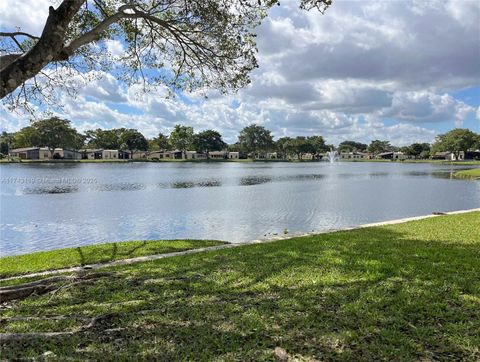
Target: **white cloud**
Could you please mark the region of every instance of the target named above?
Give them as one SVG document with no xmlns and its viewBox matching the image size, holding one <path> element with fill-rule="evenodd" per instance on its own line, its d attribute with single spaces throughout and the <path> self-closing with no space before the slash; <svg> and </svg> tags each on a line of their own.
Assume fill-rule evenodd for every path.
<svg viewBox="0 0 480 362">
<path fill-rule="evenodd" d="M 260 67 L 252 75 L 252 84 L 235 95 L 224 96 L 212 90 L 205 101 L 199 92 L 189 94 L 186 102 L 179 98 L 168 98 L 168 90 L 162 86 L 144 93 L 141 83 L 127 86 L 108 73 L 94 71 L 87 82 L 77 76 L 72 76 L 71 81 L 83 84 L 76 99 L 61 96 L 64 109 L 60 112 L 82 130 L 100 127 L 135 127 L 151 138 L 160 131 L 169 132 L 176 123 L 192 124 L 197 130 L 213 128 L 223 133 L 227 141 L 234 142 L 240 129 L 253 122 L 266 126 L 278 137 L 285 135 L 323 134 L 331 144 L 352 138 L 365 142 L 375 138 L 386 139 L 398 145 L 419 141 L 432 142 L 440 123 L 443 128 L 460 126 L 474 114 L 480 121 L 480 109 L 477 98 L 469 102 L 454 98 L 454 91 L 480 85 L 479 46 L 480 1 L 413 0 L 409 1 L 336 1 L 323 17 L 315 11 L 305 12 L 298 9 L 298 2 L 282 2 L 282 6 L 274 8 L 259 30 L 258 42 Z M 37 35 L 42 30 L 51 0 L 2 0 L 0 4 L 3 29 L 18 26 Z M 11 131 L 29 123 L 26 115 L 12 115 L 4 109 L 0 111 L 0 127 Z M 123 54 L 124 46 L 120 40 L 108 40 L 104 46 L 114 60 Z M 239 106 L 231 106 L 234 99 Z"/>
<path fill-rule="evenodd" d="M 123 45 L 119 40 L 115 40 L 111 39 L 113 40 L 107 40 L 106 43 L 107 50 L 112 56 L 117 58 L 123 55 L 124 55 L 125 50 Z"/>
<path fill-rule="evenodd" d="M 18 27 L 23 31 L 33 35 L 40 36 L 48 16 L 48 12 L 49 6 L 57 6 L 59 2 L 58 0 L 24 0 L 20 1 L 14 0 L 2 0 L 0 3 L 0 14 L 2 14 L 0 25 L 1 28 L 13 30 Z"/>
<path fill-rule="evenodd" d="M 379 112 L 380 115 L 403 121 L 409 121 L 415 123 L 425 123 L 451 121 L 455 121 L 456 126 L 461 126 L 467 116 L 475 111 L 473 107 L 468 105 L 463 102 L 459 101 L 447 94 L 439 95 L 427 92 L 396 92 L 393 97 L 392 106 Z"/>
</svg>

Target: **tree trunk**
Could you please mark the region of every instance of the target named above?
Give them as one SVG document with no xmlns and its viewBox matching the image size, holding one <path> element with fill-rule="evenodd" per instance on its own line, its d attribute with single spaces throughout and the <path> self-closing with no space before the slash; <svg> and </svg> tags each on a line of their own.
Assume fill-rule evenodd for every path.
<svg viewBox="0 0 480 362">
<path fill-rule="evenodd" d="M 69 55 L 61 53 L 64 46 L 65 35 L 70 22 L 85 0 L 64 0 L 58 8 L 49 7 L 49 15 L 40 39 L 30 51 L 16 58 L 0 70 L 0 100 L 12 92 L 22 84 L 37 74 L 48 64 L 53 61 L 67 60 Z"/>
</svg>

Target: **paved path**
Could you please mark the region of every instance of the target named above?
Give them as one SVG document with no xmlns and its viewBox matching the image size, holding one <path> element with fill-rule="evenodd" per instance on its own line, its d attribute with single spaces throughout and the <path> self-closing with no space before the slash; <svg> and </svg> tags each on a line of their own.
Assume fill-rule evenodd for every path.
<svg viewBox="0 0 480 362">
<path fill-rule="evenodd" d="M 452 215 L 480 211 L 480 207 L 475 209 L 463 210 L 438 214 L 433 214 L 427 215 L 393 220 L 382 222 L 366 224 L 355 226 L 328 230 L 316 231 L 305 233 L 281 235 L 266 239 L 260 239 L 239 243 L 231 243 L 176 252 L 144 256 L 108 262 L 68 268 L 58 269 L 22 275 L 0 279 L 0 282 L 20 278 L 26 278 L 43 276 L 47 276 L 64 273 L 77 272 L 88 270 L 96 270 L 113 266 L 127 265 L 136 263 L 143 262 L 178 256 L 238 247 L 247 245 L 271 242 L 298 237 L 322 234 L 339 231 L 343 231 L 369 227 L 389 225 L 424 219 L 446 215 Z"/>
</svg>

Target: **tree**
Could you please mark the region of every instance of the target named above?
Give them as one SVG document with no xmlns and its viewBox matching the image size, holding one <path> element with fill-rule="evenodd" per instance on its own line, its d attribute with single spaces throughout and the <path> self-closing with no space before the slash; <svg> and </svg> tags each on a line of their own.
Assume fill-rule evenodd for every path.
<svg viewBox="0 0 480 362">
<path fill-rule="evenodd" d="M 290 137 L 282 137 L 277 140 L 276 145 L 277 152 L 281 154 L 283 159 L 285 159 L 290 155 L 294 154 L 295 153 L 295 149 L 293 139 Z"/>
<path fill-rule="evenodd" d="M 121 128 L 122 132 L 120 136 L 120 140 L 122 147 L 128 149 L 132 158 L 135 150 L 141 150 L 143 151 L 148 149 L 148 142 L 146 138 L 138 130 L 134 129 L 122 129 Z"/>
<path fill-rule="evenodd" d="M 367 144 L 362 143 L 354 141 L 347 141 L 349 140 L 341 142 L 338 146 L 338 151 L 341 152 L 363 152 L 367 150 L 368 146 Z"/>
<path fill-rule="evenodd" d="M 125 129 L 123 128 L 118 128 L 120 129 L 102 130 L 104 129 L 88 130 L 85 133 L 86 141 L 88 146 L 93 148 L 106 149 L 119 149 L 122 145 L 121 136 Z"/>
<path fill-rule="evenodd" d="M 90 70 L 110 70 L 114 63 L 109 56 L 104 56 L 107 40 L 113 40 L 125 45 L 125 52 L 120 60 L 125 77 L 133 82 L 140 79 L 149 84 L 165 84 L 173 90 L 189 90 L 207 86 L 222 90 L 237 89 L 249 83 L 249 72 L 257 67 L 256 55 L 255 30 L 261 23 L 269 8 L 276 4 L 278 0 L 210 0 L 206 1 L 186 0 L 63 0 L 56 9 L 50 5 L 47 20 L 41 34 L 29 34 L 18 30 L 0 33 L 3 53 L 0 59 L 0 99 L 9 95 L 13 103 L 20 95 L 26 103 L 28 97 L 38 99 L 40 95 L 47 96 L 54 86 L 63 84 L 73 74 L 79 74 L 74 69 L 83 69 L 84 76 Z M 331 0 L 300 0 L 300 7 L 309 10 L 315 7 L 322 12 L 331 4 Z"/>
<path fill-rule="evenodd" d="M 174 129 L 171 133 L 169 138 L 171 146 L 176 149 L 183 151 L 185 151 L 192 146 L 194 132 L 192 127 L 179 125 L 177 124 Z"/>
<path fill-rule="evenodd" d="M 241 152 L 242 150 L 242 148 L 238 142 L 235 142 L 237 143 L 227 145 L 227 148 L 229 152 Z"/>
<path fill-rule="evenodd" d="M 392 151 L 393 147 L 391 146 L 389 141 L 373 140 L 368 147 L 368 152 L 375 154 Z"/>
<path fill-rule="evenodd" d="M 30 125 L 23 128 L 16 132 L 14 136 L 14 140 L 12 148 L 17 148 L 30 147 L 38 144 L 37 139 L 37 135 L 34 128 Z"/>
<path fill-rule="evenodd" d="M 13 133 L 8 133 L 5 131 L 3 131 L 0 137 L 0 154 L 3 155 L 7 155 L 14 144 L 15 140 L 15 134 Z"/>
<path fill-rule="evenodd" d="M 462 129 L 458 128 L 450 131 L 444 134 L 438 135 L 432 148 L 436 152 L 452 152 L 457 160 L 459 159 L 460 151 L 465 153 L 470 149 L 475 148 L 476 144 L 477 144 L 479 135 L 473 132 L 468 129 Z"/>
<path fill-rule="evenodd" d="M 220 133 L 216 131 L 212 130 L 206 130 L 194 135 L 193 140 L 193 145 L 195 149 L 199 152 L 220 151 L 226 148 L 227 144 L 223 141 Z"/>
<path fill-rule="evenodd" d="M 302 160 L 302 156 L 307 153 L 315 153 L 315 148 L 312 142 L 310 142 L 308 138 L 302 136 L 298 136 L 300 137 L 297 137 L 293 140 L 294 148 L 298 158 L 298 160 Z"/>
<path fill-rule="evenodd" d="M 321 136 L 311 136 L 307 138 L 308 142 L 312 144 L 313 153 L 316 154 L 327 151 L 330 149 L 325 143 L 325 139 Z"/>
<path fill-rule="evenodd" d="M 51 118 L 35 121 L 31 123 L 31 125 L 20 130 L 18 142 L 24 143 L 23 146 L 29 146 L 46 147 L 49 149 L 52 159 L 54 156 L 54 152 L 56 148 L 75 148 L 78 144 L 79 136 L 77 131 L 71 127 L 69 120 L 61 119 L 57 117 L 51 117 Z"/>
<path fill-rule="evenodd" d="M 430 152 L 430 144 L 426 143 L 414 143 L 409 146 L 404 148 L 403 151 L 405 154 L 417 157 L 421 156 L 421 154 L 425 155 L 425 154 Z"/>
<path fill-rule="evenodd" d="M 254 124 L 245 127 L 240 133 L 238 137 L 238 142 L 244 151 L 248 153 L 253 153 L 253 158 L 256 158 L 257 152 L 266 151 L 273 147 L 273 138 L 270 131 L 261 126 Z"/>
<path fill-rule="evenodd" d="M 166 150 L 170 149 L 169 137 L 161 133 L 159 133 L 158 136 L 152 139 L 152 144 L 155 149 L 162 150 Z"/>
<path fill-rule="evenodd" d="M 480 150 L 480 134 L 477 135 L 477 140 L 474 146 L 473 147 L 474 149 L 479 150 Z"/>
</svg>

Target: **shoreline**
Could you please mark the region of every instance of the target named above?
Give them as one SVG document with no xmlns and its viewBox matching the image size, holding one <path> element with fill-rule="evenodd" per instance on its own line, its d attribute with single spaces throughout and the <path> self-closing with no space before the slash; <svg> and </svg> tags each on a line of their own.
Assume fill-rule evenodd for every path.
<svg viewBox="0 0 480 362">
<path fill-rule="evenodd" d="M 303 233 L 280 235 L 269 238 L 249 240 L 244 242 L 234 243 L 223 241 L 224 244 L 191 249 L 175 252 L 140 256 L 134 258 L 114 260 L 106 263 L 97 263 L 80 266 L 68 267 L 56 269 L 52 269 L 28 274 L 20 274 L 3 278 L 0 278 L 0 282 L 6 282 L 21 278 L 31 278 L 91 270 L 96 270 L 114 266 L 128 265 L 179 256 L 239 247 L 251 245 L 271 243 L 278 241 L 340 232 L 357 230 L 374 227 L 393 225 L 443 216 L 480 212 L 480 208 L 475 208 L 471 209 L 461 210 L 441 213 L 434 213 L 425 215 L 396 219 L 386 221 L 356 225 L 348 227 Z M 4 258 L 11 258 L 27 256 L 37 253 L 42 253 L 42 251 L 32 253 L 8 256 Z M 53 249 L 48 252 L 59 252 L 67 250 L 78 249 L 76 248 L 66 248 L 64 249 Z M 116 244 L 116 242 L 112 242 L 97 245 L 111 245 Z M 89 246 L 96 246 L 94 244 Z"/>
<path fill-rule="evenodd" d="M 328 161 L 318 160 L 296 160 L 274 159 L 210 159 L 206 160 L 188 159 L 175 159 L 153 160 L 146 159 L 124 160 L 44 160 L 11 160 L 1 159 L 0 164 L 59 164 L 66 163 L 70 164 L 83 163 L 95 163 L 99 164 L 104 163 L 119 163 L 117 164 L 128 163 L 182 163 L 186 162 L 191 163 L 222 163 L 226 162 L 231 163 L 253 163 L 257 162 L 262 163 L 328 163 Z M 413 160 L 369 159 L 345 159 L 343 160 L 336 160 L 335 163 L 385 163 L 408 164 L 434 164 L 460 166 L 471 166 L 480 165 L 480 160 L 453 161 L 441 160 L 431 160 L 427 159 L 423 160 Z"/>
</svg>

